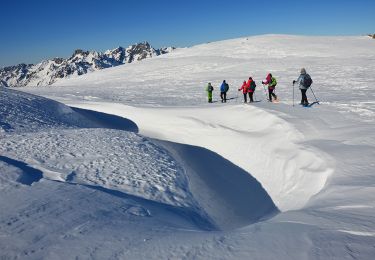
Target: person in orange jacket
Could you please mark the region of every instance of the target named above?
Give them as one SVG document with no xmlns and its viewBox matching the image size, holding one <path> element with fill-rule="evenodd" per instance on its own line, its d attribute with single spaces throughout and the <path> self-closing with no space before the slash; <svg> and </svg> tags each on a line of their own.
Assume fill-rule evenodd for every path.
<svg viewBox="0 0 375 260">
<path fill-rule="evenodd" d="M 248 85 L 246 81 L 243 81 L 243 82 L 242 86 L 237 90 L 240 91 L 242 90 L 244 98 L 244 103 L 247 103 L 247 94 L 249 90 L 249 89 Z"/>
</svg>

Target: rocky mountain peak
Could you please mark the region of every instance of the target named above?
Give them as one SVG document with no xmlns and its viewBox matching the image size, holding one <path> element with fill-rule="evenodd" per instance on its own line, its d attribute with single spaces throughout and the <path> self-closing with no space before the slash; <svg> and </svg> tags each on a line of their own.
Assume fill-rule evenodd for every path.
<svg viewBox="0 0 375 260">
<path fill-rule="evenodd" d="M 84 51 L 81 49 L 76 49 L 73 54 L 72 57 L 79 55 L 86 56 L 89 54 L 89 51 Z"/>
<path fill-rule="evenodd" d="M 137 61 L 167 53 L 173 51 L 173 47 L 159 49 L 155 49 L 146 41 L 141 43 L 135 44 L 130 46 L 126 49 L 120 46 L 114 49 L 103 52 L 105 53 L 93 51 L 85 51 L 81 49 L 76 49 L 70 58 L 66 59 L 60 58 L 56 58 L 49 60 L 45 60 L 37 64 L 20 64 L 3 68 L 0 68 L 0 85 L 7 87 L 38 86 L 45 85 L 50 85 L 61 79 L 76 76 L 103 69 Z"/>
</svg>

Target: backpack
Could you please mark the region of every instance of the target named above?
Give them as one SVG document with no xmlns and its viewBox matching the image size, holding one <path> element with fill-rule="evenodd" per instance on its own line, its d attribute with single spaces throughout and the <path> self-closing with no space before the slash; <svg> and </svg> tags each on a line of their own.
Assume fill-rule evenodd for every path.
<svg viewBox="0 0 375 260">
<path fill-rule="evenodd" d="M 250 89 L 255 90 L 256 86 L 256 85 L 255 81 L 252 81 L 250 87 Z"/>
<path fill-rule="evenodd" d="M 304 87 L 309 88 L 312 84 L 313 82 L 309 74 L 306 74 L 303 80 L 302 84 Z"/>
<path fill-rule="evenodd" d="M 272 77 L 271 80 L 271 85 L 269 86 L 275 87 L 277 84 L 276 78 Z"/>
<path fill-rule="evenodd" d="M 226 82 L 225 84 L 225 91 L 226 93 L 229 89 L 229 86 Z"/>
<path fill-rule="evenodd" d="M 213 86 L 211 85 L 208 86 L 208 91 L 211 92 L 213 91 Z"/>
</svg>

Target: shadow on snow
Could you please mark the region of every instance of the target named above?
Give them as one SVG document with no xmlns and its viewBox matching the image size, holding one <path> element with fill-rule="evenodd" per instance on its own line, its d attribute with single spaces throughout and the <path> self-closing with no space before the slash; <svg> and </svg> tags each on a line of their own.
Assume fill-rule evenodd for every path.
<svg viewBox="0 0 375 260">
<path fill-rule="evenodd" d="M 39 170 L 31 167 L 25 163 L 20 161 L 15 160 L 5 156 L 0 156 L 0 161 L 2 161 L 6 163 L 22 170 L 22 174 L 18 177 L 17 182 L 27 185 L 32 185 L 32 183 L 37 182 L 43 177 L 43 173 Z"/>
<path fill-rule="evenodd" d="M 99 125 L 100 127 L 105 128 L 127 131 L 137 133 L 139 132 L 138 126 L 132 121 L 128 119 L 118 116 L 104 113 L 91 110 L 81 109 L 82 108 L 71 107 L 72 110 L 88 119 L 93 122 Z"/>
<path fill-rule="evenodd" d="M 68 184 L 83 186 L 92 189 L 96 190 L 121 198 L 128 200 L 133 201 L 133 204 L 138 204 L 148 210 L 150 210 L 152 215 L 159 214 L 166 214 L 166 211 L 170 215 L 184 219 L 188 222 L 194 224 L 198 229 L 208 231 L 218 230 L 205 216 L 201 216 L 197 211 L 191 208 L 186 208 L 175 206 L 170 205 L 163 203 L 154 201 L 133 195 L 120 191 L 115 190 L 99 186 L 77 183 L 70 183 Z"/>
<path fill-rule="evenodd" d="M 158 140 L 154 140 L 173 154 L 176 159 L 183 164 L 185 170 L 189 180 L 190 189 L 193 195 L 205 212 L 218 228 L 222 230 L 227 230 L 242 227 L 260 221 L 268 219 L 279 213 L 278 209 L 268 194 L 259 182 L 247 172 L 221 156 L 207 149 L 200 147 Z"/>
</svg>

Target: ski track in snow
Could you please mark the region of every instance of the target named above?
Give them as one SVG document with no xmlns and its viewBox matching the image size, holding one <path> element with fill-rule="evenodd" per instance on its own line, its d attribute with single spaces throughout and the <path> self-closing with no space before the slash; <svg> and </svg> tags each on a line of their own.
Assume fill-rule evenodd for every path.
<svg viewBox="0 0 375 260">
<path fill-rule="evenodd" d="M 374 176 L 375 139 L 373 133 L 375 121 L 374 79 L 375 42 L 367 37 L 312 37 L 267 35 L 216 42 L 177 50 L 171 54 L 62 81 L 55 86 L 22 89 L 88 110 L 72 109 L 54 101 L 14 91 L 1 90 L 0 124 L 0 192 L 0 256 L 7 258 L 59 259 L 63 258 L 120 259 L 372 259 L 375 254 L 375 231 Z M 242 96 L 235 90 L 250 73 L 257 82 L 256 100 L 265 101 L 261 81 L 268 71 L 278 78 L 277 93 L 282 103 L 240 104 Z M 292 80 L 296 78 L 301 67 L 306 67 L 314 81 L 313 88 L 321 103 L 310 108 L 292 107 Z M 231 85 L 228 104 L 217 103 L 218 87 L 224 77 Z M 214 85 L 214 104 L 207 105 L 204 87 L 210 80 Z M 30 185 L 20 182 L 21 177 L 27 175 L 27 171 L 42 171 L 43 179 L 35 177 Z M 118 115 L 110 117 L 90 110 Z M 313 100 L 312 92 L 308 92 L 309 101 Z M 105 128 L 133 131 L 138 134 Z M 300 95 L 296 89 L 296 104 Z"/>
</svg>

